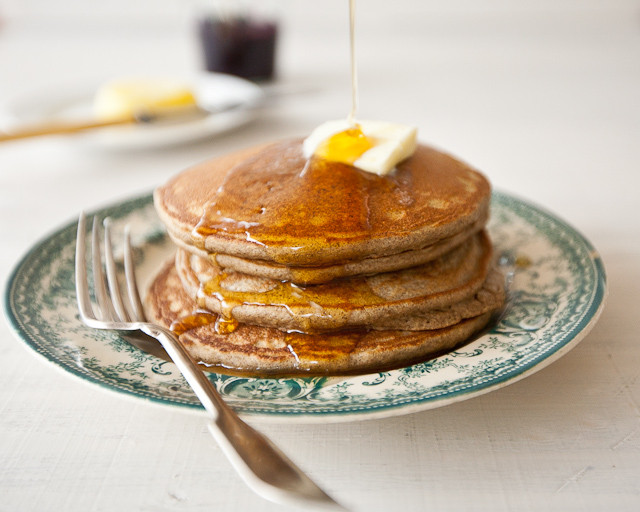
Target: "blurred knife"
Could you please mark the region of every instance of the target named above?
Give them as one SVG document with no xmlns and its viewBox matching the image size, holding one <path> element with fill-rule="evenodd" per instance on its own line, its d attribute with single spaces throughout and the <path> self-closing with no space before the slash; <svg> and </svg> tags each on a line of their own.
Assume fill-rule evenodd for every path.
<svg viewBox="0 0 640 512">
<path fill-rule="evenodd" d="M 168 121 L 183 121 L 203 118 L 213 113 L 196 105 L 155 108 L 151 110 L 140 111 L 134 114 L 111 119 L 101 120 L 97 119 L 74 121 L 59 121 L 37 124 L 20 128 L 8 133 L 0 133 L 0 142 L 50 135 L 71 134 L 107 127 L 132 124 L 151 124 Z"/>
</svg>

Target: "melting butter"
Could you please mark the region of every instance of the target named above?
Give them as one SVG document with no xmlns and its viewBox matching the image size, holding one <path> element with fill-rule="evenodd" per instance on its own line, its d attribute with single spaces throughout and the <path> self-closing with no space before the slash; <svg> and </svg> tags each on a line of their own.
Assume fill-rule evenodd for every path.
<svg viewBox="0 0 640 512">
<path fill-rule="evenodd" d="M 321 142 L 315 151 L 315 155 L 328 160 L 346 163 L 352 165 L 367 151 L 376 145 L 376 141 L 370 137 L 365 136 L 360 126 L 358 125 L 335 134 Z"/>
<path fill-rule="evenodd" d="M 330 161 L 351 165 L 365 171 L 379 175 L 386 175 L 393 171 L 396 165 L 412 155 L 417 147 L 417 128 L 383 121 L 359 121 L 355 126 L 350 124 L 349 120 L 337 120 L 326 122 L 317 127 L 303 142 L 303 153 L 306 158 L 317 157 Z"/>
<path fill-rule="evenodd" d="M 355 0 L 349 0 L 349 12 L 352 108 L 346 120 L 330 121 L 319 125 L 304 142 L 304 156 L 308 159 L 314 156 L 333 162 L 347 164 L 368 172 L 383 176 L 392 172 L 397 164 L 414 154 L 417 144 L 417 128 L 381 121 L 356 121 L 358 102 L 358 88 L 355 43 Z"/>
</svg>

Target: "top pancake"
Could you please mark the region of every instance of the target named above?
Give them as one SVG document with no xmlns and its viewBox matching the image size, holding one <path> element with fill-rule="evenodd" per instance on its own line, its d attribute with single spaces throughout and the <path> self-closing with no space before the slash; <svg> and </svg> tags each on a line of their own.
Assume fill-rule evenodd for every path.
<svg viewBox="0 0 640 512">
<path fill-rule="evenodd" d="M 298 138 L 246 150 L 200 164 L 179 174 L 157 190 L 154 197 L 157 210 L 173 238 L 196 250 L 301 267 L 325 266 L 371 258 L 384 257 L 422 249 L 469 230 L 488 215 L 490 188 L 488 181 L 479 173 L 461 162 L 432 148 L 422 145 L 390 175 L 381 177 L 347 165 L 315 159 L 307 161 L 302 154 L 302 141 Z"/>
</svg>

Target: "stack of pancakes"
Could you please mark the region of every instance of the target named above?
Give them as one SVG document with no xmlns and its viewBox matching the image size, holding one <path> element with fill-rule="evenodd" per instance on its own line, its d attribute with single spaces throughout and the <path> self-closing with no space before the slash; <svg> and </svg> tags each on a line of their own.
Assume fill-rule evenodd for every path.
<svg viewBox="0 0 640 512">
<path fill-rule="evenodd" d="M 485 326 L 504 301 L 503 277 L 494 269 L 491 243 L 484 228 L 489 214 L 490 185 L 481 174 L 447 155 L 423 145 L 388 176 L 373 175 L 344 164 L 302 157 L 302 140 L 288 140 L 235 153 L 189 168 L 156 190 L 154 199 L 157 211 L 178 248 L 176 256 L 158 275 L 147 296 L 148 316 L 177 333 L 196 360 L 223 370 L 264 375 L 337 374 L 384 370 L 423 360 L 451 349 Z"/>
</svg>

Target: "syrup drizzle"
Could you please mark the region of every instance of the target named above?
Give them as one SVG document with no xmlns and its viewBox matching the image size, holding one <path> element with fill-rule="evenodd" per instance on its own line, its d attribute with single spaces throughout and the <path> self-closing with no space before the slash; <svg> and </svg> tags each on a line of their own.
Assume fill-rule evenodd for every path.
<svg viewBox="0 0 640 512">
<path fill-rule="evenodd" d="M 180 318 L 172 322 L 169 329 L 178 336 L 179 336 L 191 330 L 217 322 L 218 315 L 207 311 L 195 311 L 191 314 Z"/>
<path fill-rule="evenodd" d="M 192 239 L 195 245 L 202 247 L 207 236 L 220 235 L 233 239 L 240 238 L 265 247 L 291 247 L 291 255 L 272 258 L 278 263 L 305 267 L 305 253 L 311 260 L 316 248 L 308 244 L 313 240 L 323 240 L 328 243 L 369 238 L 372 222 L 379 222 L 378 218 L 372 219 L 369 204 L 372 195 L 393 197 L 396 204 L 406 207 L 407 184 L 399 177 L 382 177 L 355 169 L 349 165 L 314 157 L 307 161 L 303 156 L 299 141 L 285 141 L 266 148 L 256 157 L 242 161 L 229 171 L 213 198 L 205 205 L 202 215 L 192 232 Z M 339 217 L 340 223 L 334 222 Z"/>
<path fill-rule="evenodd" d="M 238 279 L 239 274 L 221 272 L 201 284 L 198 294 L 200 307 L 205 307 L 205 297 L 214 297 L 219 303 L 221 318 L 232 319 L 234 307 L 245 305 L 265 305 L 285 307 L 292 320 L 291 328 L 305 333 L 316 332 L 321 329 L 342 327 L 343 321 L 334 311 L 347 308 L 360 308 L 381 303 L 385 300 L 375 293 L 366 280 L 361 279 L 338 282 L 334 281 L 320 285 L 300 286 L 288 281 L 269 280 L 262 290 Z"/>
<path fill-rule="evenodd" d="M 356 116 L 358 105 L 358 91 L 357 66 L 355 48 L 355 0 L 349 0 L 350 40 L 350 54 L 351 76 L 351 81 L 352 103 L 351 110 L 347 119 L 350 126 L 355 127 L 356 123 Z"/>
<path fill-rule="evenodd" d="M 250 159 L 239 164 L 230 171 L 211 202 L 205 208 L 201 218 L 192 233 L 192 239 L 197 246 L 204 248 L 204 241 L 209 235 L 226 233 L 260 245 L 286 245 L 301 248 L 300 257 L 305 249 L 304 240 L 334 231 L 338 241 L 345 236 L 365 237 L 370 227 L 369 196 L 372 190 L 383 188 L 389 192 L 397 189 L 397 184 L 352 170 L 351 166 L 328 161 L 334 155 L 351 164 L 376 143 L 374 139 L 365 136 L 355 119 L 358 107 L 358 87 L 355 42 L 355 0 L 349 0 L 349 27 L 352 106 L 347 119 L 351 128 L 335 135 L 326 142 L 318 157 L 305 162 L 291 177 L 291 171 L 282 171 L 282 159 L 292 158 L 293 147 L 279 146 L 264 160 Z M 215 278 L 201 287 L 198 303 L 201 308 L 204 304 L 203 293 L 216 297 L 220 303 L 220 316 L 199 312 L 175 322 L 175 330 L 181 332 L 214 322 L 216 332 L 220 334 L 234 332 L 239 326 L 233 315 L 233 307 L 253 302 L 247 294 L 234 294 L 220 288 L 222 278 Z M 315 297 L 304 289 L 293 290 L 293 283 L 284 282 L 268 294 L 274 303 L 287 307 L 304 331 L 312 331 L 312 327 L 306 319 L 310 310 L 321 307 L 314 301 Z M 334 291 L 330 302 L 336 304 L 354 294 L 340 290 Z M 276 227 L 282 228 L 282 240 L 273 240 L 268 235 Z M 295 256 L 275 260 L 283 264 L 295 264 L 301 262 Z M 381 299 L 368 290 L 366 296 L 374 302 Z M 338 231 L 333 223 L 337 216 L 343 220 Z M 247 203 L 246 197 L 257 198 L 255 203 Z M 295 335 L 291 340 L 294 346 L 298 343 Z M 269 197 L 269 204 L 263 203 Z"/>
<path fill-rule="evenodd" d="M 364 153 L 378 144 L 379 140 L 365 135 L 356 119 L 358 107 L 358 86 L 357 65 L 355 45 L 355 0 L 349 0 L 350 63 L 351 73 L 351 109 L 347 117 L 348 128 L 331 136 L 314 151 L 316 156 L 327 160 L 341 162 L 353 165 Z"/>
</svg>

